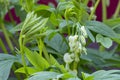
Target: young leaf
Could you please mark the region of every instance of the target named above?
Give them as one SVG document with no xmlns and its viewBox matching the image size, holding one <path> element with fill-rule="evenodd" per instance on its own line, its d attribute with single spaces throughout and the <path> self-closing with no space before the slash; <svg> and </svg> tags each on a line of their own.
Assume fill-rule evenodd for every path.
<svg viewBox="0 0 120 80">
<path fill-rule="evenodd" d="M 83 80 L 94 80 L 94 76 L 88 75 L 90 74 L 84 73 L 82 71 L 82 76 Z"/>
<path fill-rule="evenodd" d="M 67 71 L 64 67 L 64 66 L 59 64 L 55 58 L 51 55 L 50 54 L 50 59 L 51 65 L 55 65 L 57 67 L 63 72 L 67 72 Z"/>
<path fill-rule="evenodd" d="M 36 52 L 32 52 L 27 48 L 26 47 L 24 48 L 26 52 L 25 51 L 26 55 L 26 56 L 30 62 L 35 68 L 39 70 L 43 70 L 49 67 L 49 63 L 39 54 Z"/>
<path fill-rule="evenodd" d="M 29 74 L 34 74 L 32 73 L 39 72 L 37 70 L 31 67 L 26 67 Z M 25 73 L 24 67 L 22 67 L 18 69 L 14 72 L 17 73 Z"/>
</svg>

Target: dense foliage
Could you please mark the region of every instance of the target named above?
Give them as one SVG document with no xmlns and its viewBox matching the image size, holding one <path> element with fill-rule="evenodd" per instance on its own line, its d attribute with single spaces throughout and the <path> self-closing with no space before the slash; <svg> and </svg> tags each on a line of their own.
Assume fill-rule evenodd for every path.
<svg viewBox="0 0 120 80">
<path fill-rule="evenodd" d="M 106 7 L 109 0 L 102 0 L 103 16 L 103 22 L 97 21 L 96 20 L 95 12 L 100 0 L 93 0 L 93 7 L 87 7 L 89 0 L 58 0 L 58 4 L 56 8 L 51 4 L 49 5 L 37 4 L 37 0 L 0 0 L 0 31 L 4 36 L 8 46 L 9 52 L 5 46 L 4 41 L 1 37 L 0 40 L 0 47 L 4 53 L 0 53 L 0 80 L 57 80 L 120 80 L 120 70 L 116 69 L 120 67 L 120 56 L 116 53 L 119 52 L 120 36 L 120 20 L 119 16 L 120 6 L 120 0 L 116 10 L 111 20 L 106 18 Z M 11 15 L 10 11 L 11 7 L 15 9 L 16 15 L 20 17 L 21 23 L 16 24 Z M 99 47 L 98 49 L 89 48 L 90 43 L 98 43 Z M 3 19 L 7 12 L 10 17 L 10 22 L 7 22 Z M 111 48 L 109 47 L 114 46 Z"/>
</svg>

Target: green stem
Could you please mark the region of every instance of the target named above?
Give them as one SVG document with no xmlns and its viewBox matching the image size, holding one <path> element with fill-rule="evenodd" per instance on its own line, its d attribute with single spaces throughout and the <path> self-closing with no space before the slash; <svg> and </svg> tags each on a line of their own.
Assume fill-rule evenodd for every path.
<svg viewBox="0 0 120 80">
<path fill-rule="evenodd" d="M 4 44 L 3 43 L 2 39 L 0 37 L 0 45 L 4 53 L 8 53 L 8 52 Z"/>
<path fill-rule="evenodd" d="M 20 46 L 20 51 L 22 59 L 23 66 L 27 77 L 29 76 L 27 68 L 27 65 L 25 59 L 23 47 L 24 46 L 22 34 L 20 34 L 19 42 Z"/>
<path fill-rule="evenodd" d="M 14 49 L 14 48 L 10 39 L 8 33 L 7 35 L 7 31 L 5 27 L 3 22 L 1 22 L 1 27 L 6 40 L 11 51 L 15 50 Z"/>
<path fill-rule="evenodd" d="M 107 19 L 107 15 L 106 4 L 106 0 L 102 0 L 102 18 L 103 22 Z"/>
<path fill-rule="evenodd" d="M 119 1 L 117 7 L 113 16 L 113 18 L 117 18 L 118 14 L 119 16 L 120 8 L 120 0 Z"/>
<path fill-rule="evenodd" d="M 78 62 L 74 61 L 73 64 L 73 70 L 76 70 L 77 72 Z"/>
<path fill-rule="evenodd" d="M 95 4 L 94 8 L 91 13 L 88 19 L 89 20 L 91 20 L 94 15 L 95 12 L 98 5 L 100 1 L 101 0 L 97 0 L 96 4 Z"/>
<path fill-rule="evenodd" d="M 70 35 L 70 27 L 68 22 L 67 20 L 68 30 L 68 35 Z"/>
<path fill-rule="evenodd" d="M 46 59 L 50 64 L 50 59 L 48 53 L 44 44 L 45 43 L 41 43 L 43 44 L 43 52 Z"/>
</svg>

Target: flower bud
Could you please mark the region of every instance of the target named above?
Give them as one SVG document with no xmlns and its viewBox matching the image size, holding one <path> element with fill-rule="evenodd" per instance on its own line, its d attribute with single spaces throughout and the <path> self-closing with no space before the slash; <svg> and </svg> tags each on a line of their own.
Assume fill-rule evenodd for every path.
<svg viewBox="0 0 120 80">
<path fill-rule="evenodd" d="M 85 46 L 86 45 L 86 41 L 84 36 L 81 35 L 80 38 L 80 40 L 83 46 L 84 45 Z"/>
<path fill-rule="evenodd" d="M 83 49 L 82 49 L 85 54 L 87 55 L 87 50 L 84 46 Z"/>
<path fill-rule="evenodd" d="M 78 39 L 78 35 L 74 35 L 76 36 L 69 36 L 69 42 L 76 42 Z"/>
<path fill-rule="evenodd" d="M 74 37 L 73 36 L 69 36 L 69 42 L 73 42 L 74 41 Z"/>
<path fill-rule="evenodd" d="M 78 44 L 76 44 L 78 39 L 78 35 L 74 35 L 76 36 L 71 36 L 70 35 L 69 40 L 70 52 L 73 52 L 75 50 L 75 46 L 76 48 Z"/>
<path fill-rule="evenodd" d="M 73 53 L 70 54 L 70 55 L 73 60 L 75 58 L 75 54 Z"/>
<path fill-rule="evenodd" d="M 69 42 L 70 52 L 73 52 L 74 50 L 75 44 L 71 42 Z"/>
<path fill-rule="evenodd" d="M 84 26 L 80 26 L 82 27 L 80 28 L 82 33 L 85 38 L 87 38 L 87 34 L 86 30 Z"/>
<path fill-rule="evenodd" d="M 74 35 L 74 41 L 76 42 L 78 39 L 78 35 Z"/>
</svg>

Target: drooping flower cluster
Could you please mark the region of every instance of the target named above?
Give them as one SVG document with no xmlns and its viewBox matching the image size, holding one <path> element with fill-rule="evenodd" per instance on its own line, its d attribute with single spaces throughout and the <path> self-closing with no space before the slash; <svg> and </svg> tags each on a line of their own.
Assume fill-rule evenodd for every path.
<svg viewBox="0 0 120 80">
<path fill-rule="evenodd" d="M 66 69 L 70 70 L 69 66 L 73 61 L 78 62 L 81 60 L 79 59 L 81 54 L 83 53 L 87 54 L 85 46 L 86 45 L 86 41 L 85 38 L 87 38 L 87 33 L 84 26 L 81 26 L 80 30 L 81 34 L 79 35 L 73 35 L 69 36 L 68 41 L 69 39 L 69 43 L 70 51 L 69 53 L 65 53 L 64 56 L 64 60 L 66 64 Z"/>
</svg>

